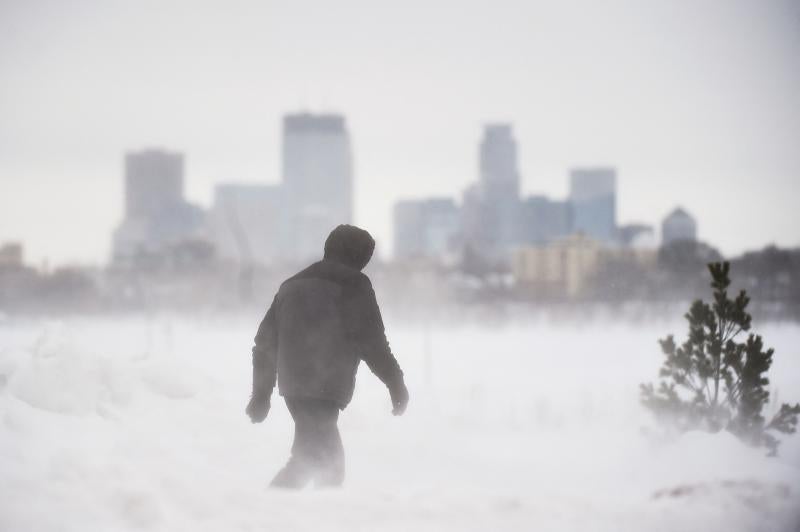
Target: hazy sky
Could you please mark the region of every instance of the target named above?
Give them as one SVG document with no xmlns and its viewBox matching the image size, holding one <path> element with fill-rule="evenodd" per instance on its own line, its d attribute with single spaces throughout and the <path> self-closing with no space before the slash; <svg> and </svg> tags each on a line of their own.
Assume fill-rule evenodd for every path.
<svg viewBox="0 0 800 532">
<path fill-rule="evenodd" d="M 317 0 L 237 2 L 0 0 L 0 240 L 23 239 L 31 261 L 103 263 L 109 254 L 111 231 L 122 215 L 122 163 L 124 151 L 155 145 L 185 152 L 187 195 L 193 201 L 208 205 L 215 182 L 273 182 L 279 179 L 280 117 L 289 110 L 336 111 L 346 115 L 353 140 L 356 172 L 356 221 L 376 234 L 384 251 L 390 246 L 391 206 L 397 198 L 435 194 L 459 197 L 464 187 L 477 178 L 477 144 L 485 121 L 512 121 L 519 144 L 523 190 L 561 197 L 566 193 L 568 168 L 578 165 L 612 164 L 618 168 L 618 220 L 657 223 L 674 205 L 683 205 L 699 219 L 700 236 L 730 254 L 771 243 L 800 246 L 800 0 L 531 1 Z"/>
</svg>

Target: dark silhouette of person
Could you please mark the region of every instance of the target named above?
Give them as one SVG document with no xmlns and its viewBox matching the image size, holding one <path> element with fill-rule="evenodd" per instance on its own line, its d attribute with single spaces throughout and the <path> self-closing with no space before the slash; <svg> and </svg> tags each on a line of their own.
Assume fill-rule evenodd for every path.
<svg viewBox="0 0 800 532">
<path fill-rule="evenodd" d="M 302 488 L 312 481 L 316 487 L 341 485 L 344 479 L 344 451 L 337 424 L 339 412 L 347 406 L 353 396 L 357 367 L 363 359 L 370 369 L 388 388 L 395 415 L 402 415 L 407 406 L 408 394 L 402 371 L 388 344 L 378 304 L 369 278 L 361 271 L 369 261 L 376 243 L 367 231 L 351 225 L 339 225 L 330 234 L 325 243 L 323 260 L 315 263 L 283 282 L 258 329 L 252 353 L 253 367 L 253 393 L 246 412 L 253 423 L 264 421 L 270 408 L 270 398 L 276 382 L 295 424 L 294 440 L 289 461 L 272 480 L 273 487 Z"/>
</svg>

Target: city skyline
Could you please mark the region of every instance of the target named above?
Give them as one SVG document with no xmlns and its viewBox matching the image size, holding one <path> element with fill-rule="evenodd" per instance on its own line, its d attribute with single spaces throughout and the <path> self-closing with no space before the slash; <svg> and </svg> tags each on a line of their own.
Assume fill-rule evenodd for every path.
<svg viewBox="0 0 800 532">
<path fill-rule="evenodd" d="M 614 165 L 618 174 L 618 223 L 657 222 L 679 204 L 700 219 L 700 237 L 730 255 L 771 244 L 798 246 L 800 218 L 794 205 L 800 171 L 800 63 L 800 9 L 795 2 L 707 2 L 689 5 L 626 1 L 602 6 L 589 2 L 503 2 L 499 4 L 427 3 L 413 1 L 388 9 L 362 2 L 269 4 L 244 2 L 234 6 L 182 2 L 117 5 L 83 1 L 68 4 L 9 1 L 0 3 L 0 116 L 0 241 L 21 240 L 32 263 L 105 263 L 110 255 L 109 235 L 122 213 L 121 153 L 150 146 L 163 146 L 186 154 L 186 200 L 210 207 L 215 183 L 278 183 L 280 176 L 280 116 L 293 109 L 344 113 L 353 142 L 355 185 L 355 222 L 373 231 L 384 254 L 391 249 L 391 206 L 400 198 L 450 195 L 478 179 L 475 151 L 484 122 L 512 122 L 520 147 L 521 193 L 565 197 L 567 173 L 571 167 Z M 139 39 L 140 27 L 148 27 L 148 39 Z"/>
<path fill-rule="evenodd" d="M 124 153 L 124 210 L 122 220 L 113 233 L 112 267 L 136 267 L 138 262 L 182 243 L 202 241 L 215 246 L 218 259 L 238 261 L 242 268 L 292 261 L 314 260 L 330 228 L 342 223 L 351 223 L 353 187 L 351 153 L 345 115 L 295 112 L 283 116 L 282 181 L 277 184 L 216 183 L 212 206 L 204 208 L 190 203 L 184 196 L 184 154 L 163 148 L 149 148 Z M 630 246 L 642 233 L 650 233 L 647 247 L 655 247 L 654 225 L 616 223 L 616 169 L 612 167 L 581 167 L 569 169 L 569 195 L 562 199 L 540 195 L 522 196 L 519 189 L 518 148 L 511 123 L 490 123 L 484 126 L 483 137 L 478 146 L 479 179 L 463 190 L 460 203 L 454 195 L 398 200 L 393 207 L 393 259 L 426 258 L 451 261 L 462 254 L 477 254 L 492 262 L 508 264 L 513 251 L 520 246 L 549 244 L 576 235 L 594 240 L 598 246 Z M 661 221 L 660 240 L 664 245 L 679 239 L 696 240 L 697 222 L 679 206 Z"/>
<path fill-rule="evenodd" d="M 287 170 L 285 166 L 287 153 L 284 145 L 283 151 L 282 174 L 277 182 L 249 181 L 217 181 L 212 184 L 214 192 L 211 201 L 202 203 L 191 201 L 189 197 L 184 197 L 184 188 L 190 188 L 191 176 L 186 176 L 184 170 L 184 161 L 191 155 L 172 148 L 152 145 L 148 145 L 137 150 L 127 150 L 123 153 L 124 169 L 121 181 L 126 189 L 130 190 L 131 183 L 128 168 L 134 160 L 147 156 L 169 156 L 177 159 L 179 180 L 177 185 L 168 182 L 159 184 L 167 189 L 178 187 L 177 197 L 181 203 L 196 209 L 201 207 L 213 219 L 215 209 L 219 208 L 219 194 L 222 190 L 229 194 L 239 188 L 239 196 L 249 189 L 258 191 L 249 201 L 253 206 L 265 190 L 278 190 L 286 185 Z M 486 134 L 496 134 L 500 131 L 502 135 L 513 135 L 514 124 L 494 121 L 484 121 L 481 131 L 483 136 L 473 148 L 478 154 L 478 162 L 475 181 L 466 183 L 462 190 L 455 190 L 434 196 L 426 196 L 418 195 L 397 197 L 393 204 L 390 226 L 391 240 L 380 237 L 379 245 L 387 244 L 381 250 L 383 258 L 395 257 L 395 247 L 397 235 L 396 218 L 393 214 L 397 206 L 404 203 L 421 203 L 443 200 L 452 201 L 459 209 L 463 208 L 470 193 L 478 190 L 483 184 L 491 183 L 491 178 L 487 178 L 487 170 L 482 161 L 482 154 L 486 144 Z M 566 169 L 564 173 L 565 193 L 555 198 L 547 196 L 536 190 L 526 195 L 526 190 L 520 191 L 518 187 L 522 177 L 517 174 L 514 185 L 516 201 L 529 204 L 542 201 L 558 204 L 570 204 L 583 198 L 573 198 L 576 175 L 592 178 L 596 176 L 604 177 L 609 176 L 610 184 L 600 183 L 601 188 L 610 187 L 612 200 L 610 213 L 616 213 L 619 208 L 615 201 L 618 194 L 617 168 L 609 163 L 604 165 L 574 165 Z M 286 142 L 287 123 L 299 119 L 321 120 L 332 119 L 338 124 L 333 124 L 331 132 L 348 134 L 346 127 L 347 118 L 345 114 L 328 111 L 320 113 L 303 110 L 284 113 L 280 118 L 284 131 L 283 146 Z M 684 213 L 683 205 L 678 198 L 665 213 L 650 219 L 624 220 L 622 224 L 614 214 L 609 226 L 619 230 L 627 225 L 644 223 L 653 228 L 659 228 L 656 241 L 661 241 L 661 229 L 668 218 L 678 212 Z M 117 228 L 111 230 L 109 239 L 110 243 L 108 257 L 91 264 L 98 266 L 106 265 L 114 260 L 114 236 L 129 218 L 132 208 L 130 195 L 123 190 L 123 200 Z M 267 245 L 273 248 L 283 246 L 282 237 L 269 230 L 265 230 L 263 237 L 278 238 Z M 524 151 L 524 146 L 520 147 L 514 138 L 514 145 L 512 158 L 517 159 L 517 151 Z M 617 237 L 610 234 L 601 236 L 588 234 L 604 242 Z M 216 245 L 220 242 L 215 238 L 211 224 L 212 233 L 203 236 Z M 7 242 L 20 242 L 28 260 L 26 243 L 21 240 L 8 239 Z M 538 231 L 543 228 L 519 227 L 524 232 Z M 583 233 L 587 230 L 580 227 L 580 222 L 576 222 L 575 233 Z M 311 260 L 310 249 L 305 249 L 301 256 Z M 285 249 L 274 256 L 278 257 L 287 252 L 290 257 L 294 252 Z M 700 239 L 695 228 L 695 237 L 714 246 L 714 241 Z M 322 177 L 314 172 L 311 181 L 315 181 Z M 248 228 L 247 232 L 252 234 L 257 232 L 257 228 Z M 65 264 L 80 264 L 80 261 L 69 261 Z M 523 217 L 519 221 L 524 223 L 530 220 Z M 353 183 L 352 187 L 357 190 L 359 183 Z M 299 150 L 303 151 L 309 148 L 301 145 Z M 282 217 L 282 213 L 274 213 L 272 216 Z M 228 251 L 225 255 L 235 256 L 238 252 L 232 254 Z M 264 205 L 275 204 L 271 200 Z M 46 259 L 49 266 L 55 265 Z M 350 150 L 348 141 L 345 149 Z M 769 241 L 762 248 L 773 243 Z M 158 228 L 153 227 L 154 232 L 158 232 Z M 147 199 L 142 197 L 139 203 Z M 598 185 L 593 182 L 590 187 Z M 153 181 L 152 185 L 160 186 Z M 668 237 L 664 242 L 672 240 Z M 596 192 L 589 192 L 590 196 Z"/>
</svg>

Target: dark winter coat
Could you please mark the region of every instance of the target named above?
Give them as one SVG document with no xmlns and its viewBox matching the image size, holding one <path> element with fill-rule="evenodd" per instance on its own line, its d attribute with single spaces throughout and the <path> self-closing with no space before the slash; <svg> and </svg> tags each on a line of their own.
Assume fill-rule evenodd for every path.
<svg viewBox="0 0 800 532">
<path fill-rule="evenodd" d="M 351 226 L 340 226 L 329 235 L 325 248 L 325 258 L 283 282 L 258 330 L 253 350 L 254 386 L 256 393 L 268 396 L 277 382 L 280 394 L 286 397 L 332 400 L 343 409 L 352 398 L 357 368 L 361 359 L 391 389 L 401 384 L 403 375 L 386 339 L 384 327 L 373 289 L 367 276 L 360 271 L 370 259 L 375 244 L 367 232 Z"/>
</svg>

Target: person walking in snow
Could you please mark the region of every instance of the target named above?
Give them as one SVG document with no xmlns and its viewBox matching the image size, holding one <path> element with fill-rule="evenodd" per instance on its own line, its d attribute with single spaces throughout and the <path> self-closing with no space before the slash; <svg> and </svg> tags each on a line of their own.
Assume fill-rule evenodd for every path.
<svg viewBox="0 0 800 532">
<path fill-rule="evenodd" d="M 271 486 L 300 489 L 313 481 L 316 487 L 342 485 L 345 473 L 344 451 L 337 424 L 339 412 L 347 406 L 353 395 L 358 364 L 363 360 L 374 374 L 388 387 L 394 415 L 403 415 L 409 398 L 402 371 L 388 344 L 381 315 L 370 280 L 361 270 L 368 264 L 376 243 L 367 231 L 351 225 L 339 225 L 329 234 L 324 247 L 324 258 L 283 282 L 258 329 L 252 351 L 253 371 L 253 391 L 246 412 L 253 423 L 261 423 L 269 412 L 271 395 L 276 382 L 295 424 L 294 440 L 288 462 L 272 480 Z"/>
</svg>

